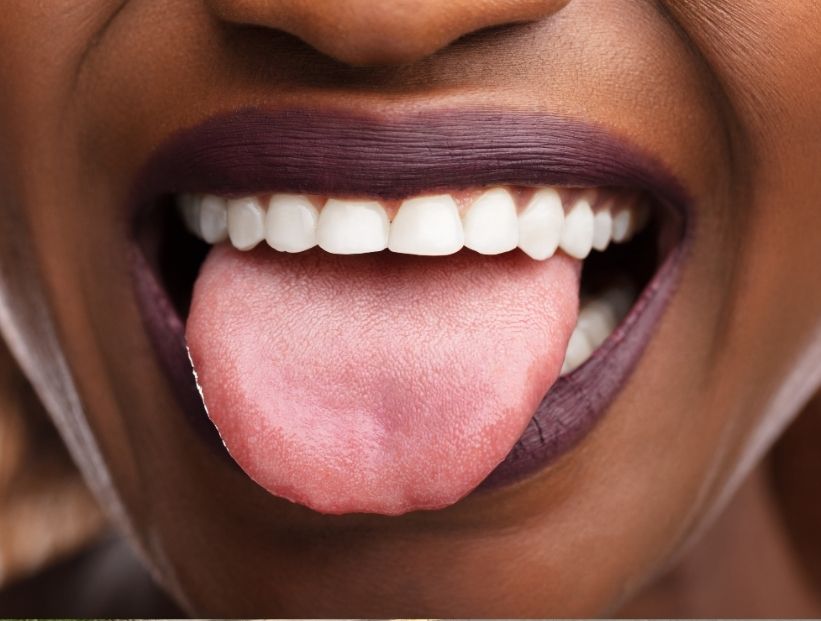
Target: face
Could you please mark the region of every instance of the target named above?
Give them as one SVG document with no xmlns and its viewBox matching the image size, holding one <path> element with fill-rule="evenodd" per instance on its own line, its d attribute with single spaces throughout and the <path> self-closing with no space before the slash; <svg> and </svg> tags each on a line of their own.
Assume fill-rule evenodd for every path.
<svg viewBox="0 0 821 621">
<path fill-rule="evenodd" d="M 816 206 L 821 190 L 821 5 L 803 1 L 768 3 L 498 0 L 406 3 L 190 0 L 162 4 L 95 0 L 82 3 L 12 1 L 0 23 L 0 184 L 4 209 L 0 223 L 0 327 L 99 496 L 183 605 L 208 616 L 592 616 L 610 611 L 659 571 L 716 509 L 821 382 L 821 213 Z M 633 241 L 587 257 L 566 237 L 550 260 L 535 260 L 481 231 L 505 229 L 504 212 L 520 220 L 537 195 L 544 199 L 537 224 L 559 199 L 565 230 L 623 211 L 650 221 Z M 339 237 L 345 214 L 363 214 L 358 233 L 399 219 L 405 198 L 442 195 L 448 209 L 422 213 L 444 231 L 454 220 L 470 249 L 443 258 L 402 255 L 398 233 L 390 251 L 348 256 Z M 635 289 L 591 356 L 575 370 L 560 369 L 585 303 L 624 269 Z M 254 221 L 284 195 L 283 223 L 319 217 L 319 250 L 283 253 L 256 244 Z M 201 210 L 192 228 L 203 237 L 206 197 L 214 206 L 213 237 L 226 216 L 231 238 L 210 249 L 181 227 L 174 200 Z M 183 329 L 209 410 L 237 464 L 226 455 L 192 390 Z M 470 209 L 492 188 L 488 224 L 471 224 Z"/>
</svg>

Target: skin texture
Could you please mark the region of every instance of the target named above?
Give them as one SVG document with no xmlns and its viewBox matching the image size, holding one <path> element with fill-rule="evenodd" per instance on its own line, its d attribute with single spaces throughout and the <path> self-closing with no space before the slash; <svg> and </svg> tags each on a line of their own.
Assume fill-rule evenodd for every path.
<svg viewBox="0 0 821 621">
<path fill-rule="evenodd" d="M 162 581 L 191 610 L 207 616 L 562 616 L 612 614 L 634 596 L 625 614 L 818 615 L 813 593 L 820 585 L 808 514 L 807 469 L 781 459 L 778 493 L 772 493 L 764 454 L 821 385 L 821 175 L 821 41 L 821 4 L 800 1 L 768 2 L 573 0 L 568 2 L 304 1 L 46 2 L 10 0 L 0 23 L 0 328 L 109 514 L 131 535 Z M 245 106 L 328 106 L 378 114 L 480 105 L 561 115 L 599 124 L 659 156 L 694 196 L 698 215 L 692 251 L 679 288 L 633 376 L 591 436 L 555 466 L 518 486 L 468 499 L 446 510 L 392 518 L 318 515 L 270 496 L 211 454 L 187 427 L 141 327 L 124 250 L 129 223 L 124 206 L 131 182 L 153 148 L 175 130 L 218 113 Z M 743 536 L 719 538 L 727 549 L 692 542 L 727 507 L 716 527 Z M 716 591 L 708 570 L 719 560 L 747 570 Z M 757 465 L 761 465 L 732 504 L 725 504 Z M 784 446 L 787 456 L 808 450 L 794 440 Z"/>
</svg>

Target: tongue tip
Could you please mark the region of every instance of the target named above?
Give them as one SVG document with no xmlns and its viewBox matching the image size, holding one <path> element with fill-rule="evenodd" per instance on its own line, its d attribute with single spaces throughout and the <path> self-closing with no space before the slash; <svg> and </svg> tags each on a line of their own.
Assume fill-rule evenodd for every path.
<svg viewBox="0 0 821 621">
<path fill-rule="evenodd" d="M 363 437 L 367 422 L 359 421 L 342 407 L 331 411 L 314 407 L 291 408 L 283 401 L 254 402 L 260 393 L 246 394 L 240 403 L 222 400 L 219 391 L 212 390 L 207 410 L 229 454 L 253 481 L 271 494 L 326 515 L 367 514 L 394 516 L 416 511 L 443 509 L 456 503 L 472 492 L 505 458 L 529 422 L 538 404 L 559 373 L 553 369 L 561 363 L 554 361 L 521 376 L 528 387 L 524 402 L 514 409 L 505 403 L 509 396 L 477 389 L 482 398 L 457 415 L 455 404 L 434 404 L 422 412 L 408 399 L 399 399 L 411 405 L 402 411 L 392 410 L 388 418 L 410 419 L 417 432 L 412 438 L 405 435 L 407 431 L 381 430 L 390 440 Z M 437 433 L 439 412 L 449 410 L 453 419 L 449 430 Z M 467 384 L 473 387 L 492 384 L 492 377 L 482 381 L 475 378 Z M 403 391 L 404 387 L 384 387 L 384 391 Z M 466 400 L 457 394 L 456 401 L 462 406 Z M 367 416 L 385 415 L 368 410 Z M 313 431 L 309 434 L 299 430 L 306 427 Z M 499 385 L 510 386 L 509 382 L 501 381 Z"/>
<path fill-rule="evenodd" d="M 319 486 L 308 484 L 297 477 L 272 477 L 270 467 L 258 468 L 259 459 L 249 459 L 242 449 L 234 452 L 226 442 L 226 450 L 253 482 L 273 496 L 325 515 L 367 514 L 389 516 L 400 516 L 411 512 L 441 510 L 457 503 L 473 492 L 490 473 L 486 473 L 455 485 L 453 480 L 448 481 L 447 489 L 434 490 L 427 488 L 423 496 L 418 495 L 418 484 L 409 489 L 382 473 L 376 484 L 358 483 L 353 472 L 341 482 L 337 473 L 326 474 L 326 478 L 313 472 L 309 475 L 316 481 L 324 481 Z"/>
<path fill-rule="evenodd" d="M 503 257 L 453 256 L 450 262 L 408 262 L 406 272 L 394 271 L 404 264 L 394 259 L 388 272 L 377 256 L 345 262 L 336 257 L 277 256 L 273 252 L 244 254 L 218 249 L 210 254 L 197 281 L 186 333 L 191 354 L 209 413 L 232 457 L 251 479 L 270 493 L 325 514 L 365 513 L 391 515 L 449 507 L 473 491 L 509 453 L 559 372 L 567 339 L 576 320 L 578 272 L 576 264 L 561 257 L 538 264 Z"/>
<path fill-rule="evenodd" d="M 418 511 L 431 511 L 444 509 L 455 504 L 469 494 L 478 484 L 457 498 L 437 501 L 426 500 L 421 502 L 410 499 L 405 501 L 386 503 L 381 502 L 375 503 L 364 502 L 360 496 L 342 499 L 335 497 L 326 499 L 304 494 L 298 491 L 273 487 L 269 488 L 254 481 L 270 494 L 297 505 L 304 507 L 320 514 L 333 516 L 358 514 L 363 515 L 380 515 L 388 517 L 395 517 Z"/>
</svg>

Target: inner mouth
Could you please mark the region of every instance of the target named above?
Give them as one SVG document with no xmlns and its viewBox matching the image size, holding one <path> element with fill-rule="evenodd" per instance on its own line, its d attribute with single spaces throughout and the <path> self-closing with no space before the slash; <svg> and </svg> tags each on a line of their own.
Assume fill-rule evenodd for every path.
<svg viewBox="0 0 821 621">
<path fill-rule="evenodd" d="M 372 197 L 332 197 L 315 194 L 261 193 L 238 197 L 186 193 L 162 196 L 142 217 L 138 238 L 145 255 L 183 323 L 189 312 L 194 281 L 212 245 L 225 244 L 245 253 L 261 245 L 271 252 L 323 252 L 350 255 L 380 252 L 416 256 L 445 256 L 467 251 L 489 256 L 518 251 L 539 262 L 561 253 L 582 262 L 578 321 L 567 346 L 561 374 L 570 374 L 585 363 L 619 326 L 678 241 L 676 217 L 647 193 L 633 189 L 495 185 L 385 200 Z"/>
<path fill-rule="evenodd" d="M 150 338 L 185 414 L 224 457 L 229 453 L 245 474 L 272 494 L 326 513 L 398 513 L 449 506 L 470 492 L 518 481 L 546 467 L 581 441 L 601 417 L 630 376 L 674 292 L 691 236 L 687 192 L 660 161 L 602 130 L 566 119 L 469 111 L 376 118 L 326 112 L 246 110 L 207 121 L 170 139 L 145 165 L 132 198 L 135 221 L 132 271 L 138 301 Z"/>
</svg>

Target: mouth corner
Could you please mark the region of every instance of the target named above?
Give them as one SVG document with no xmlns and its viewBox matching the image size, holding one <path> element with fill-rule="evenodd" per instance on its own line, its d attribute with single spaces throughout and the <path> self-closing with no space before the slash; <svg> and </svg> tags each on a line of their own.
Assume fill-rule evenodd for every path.
<svg viewBox="0 0 821 621">
<path fill-rule="evenodd" d="M 622 303 L 623 314 L 616 327 L 592 352 L 587 360 L 571 372 L 560 377 L 545 397 L 516 445 L 506 458 L 483 482 L 478 491 L 488 491 L 522 481 L 543 470 L 574 449 L 589 434 L 630 379 L 674 294 L 693 241 L 694 215 L 691 202 L 683 188 L 673 182 L 670 186 L 675 188 L 674 199 L 654 197 L 654 207 L 657 217 L 654 227 L 646 236 L 654 245 L 657 258 L 646 263 L 654 268 L 634 283 L 638 284 L 628 304 Z"/>
</svg>

